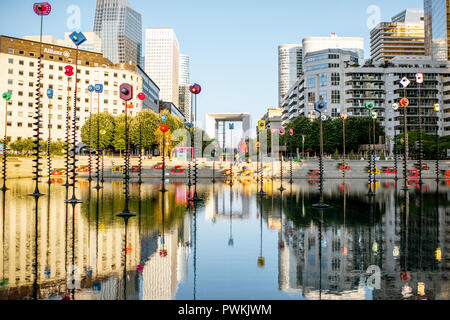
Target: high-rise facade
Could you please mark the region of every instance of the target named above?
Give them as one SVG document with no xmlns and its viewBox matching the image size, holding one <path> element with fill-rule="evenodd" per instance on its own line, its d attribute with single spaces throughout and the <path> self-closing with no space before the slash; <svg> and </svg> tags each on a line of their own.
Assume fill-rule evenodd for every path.
<svg viewBox="0 0 450 320">
<path fill-rule="evenodd" d="M 179 103 L 179 44 L 174 30 L 170 28 L 147 28 L 145 35 L 145 71 L 156 83 L 160 89 L 160 100 L 172 103 L 177 107 Z"/>
<path fill-rule="evenodd" d="M 142 19 L 141 15 L 133 9 L 127 0 L 97 0 L 94 24 L 94 31 L 102 40 L 102 45 L 103 55 L 114 64 L 122 63 L 131 64 L 141 64 L 142 36 Z"/>
<path fill-rule="evenodd" d="M 358 56 L 359 64 L 362 64 L 364 57 L 364 39 L 357 37 L 340 37 L 335 33 L 331 33 L 330 37 L 311 37 L 303 39 L 302 43 L 303 51 L 303 59 L 305 59 L 305 56 L 309 53 L 318 51 L 326 49 L 340 49 L 355 52 Z"/>
<path fill-rule="evenodd" d="M 190 84 L 190 59 L 188 55 L 180 54 L 179 81 L 179 109 L 185 117 L 186 121 L 191 122 L 191 106 L 189 86 Z"/>
<path fill-rule="evenodd" d="M 381 22 L 370 32 L 371 42 L 371 56 L 374 61 L 385 60 L 390 60 L 396 56 L 407 56 L 405 55 L 422 56 L 425 54 L 425 50 L 424 41 L 425 37 L 424 32 L 423 11 L 418 9 L 407 9 L 392 18 L 392 22 Z"/>
<path fill-rule="evenodd" d="M 424 7 L 425 15 L 424 19 L 425 23 L 425 54 L 432 57 L 433 60 L 442 61 L 450 60 L 450 0 L 424 0 Z"/>
<path fill-rule="evenodd" d="M 279 102 L 280 104 L 284 96 L 301 75 L 303 62 L 302 55 L 302 46 L 299 44 L 288 44 L 284 45 L 280 45 L 278 48 L 279 54 Z"/>
</svg>

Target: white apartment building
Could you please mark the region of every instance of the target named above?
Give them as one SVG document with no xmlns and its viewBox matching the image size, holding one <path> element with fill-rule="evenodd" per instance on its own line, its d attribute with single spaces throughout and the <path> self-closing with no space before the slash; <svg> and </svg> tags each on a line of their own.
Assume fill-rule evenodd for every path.
<svg viewBox="0 0 450 320">
<path fill-rule="evenodd" d="M 191 98 L 190 100 L 191 95 L 189 90 L 190 82 L 190 60 L 189 56 L 184 54 L 180 54 L 179 83 L 179 103 L 178 108 L 188 122 L 191 122 L 191 114 L 192 116 L 191 107 Z"/>
<path fill-rule="evenodd" d="M 336 33 L 331 33 L 330 37 L 312 37 L 304 38 L 302 42 L 303 52 L 303 59 L 309 53 L 318 51 L 326 49 L 340 49 L 355 52 L 358 56 L 359 60 L 359 64 L 362 64 L 364 60 L 364 39 L 359 37 L 338 37 Z"/>
<path fill-rule="evenodd" d="M 160 89 L 160 100 L 172 103 L 178 107 L 179 101 L 179 44 L 174 30 L 170 28 L 147 28 L 145 35 L 145 72 L 153 79 Z"/>
<path fill-rule="evenodd" d="M 355 52 L 336 49 L 326 49 L 306 54 L 303 68 L 304 72 L 303 74 L 292 87 L 286 95 L 282 102 L 281 107 L 283 111 L 282 120 L 282 125 L 285 126 L 291 121 L 297 117 L 302 115 L 312 119 L 318 117 L 318 113 L 314 109 L 314 105 L 321 97 L 326 101 L 328 106 L 327 110 L 324 114 L 330 117 L 335 118 L 340 116 L 341 112 L 345 111 L 343 106 L 344 88 L 344 72 L 345 68 L 358 62 L 358 56 Z"/>
<path fill-rule="evenodd" d="M 80 50 L 90 51 L 98 53 L 102 53 L 102 41 L 100 37 L 96 33 L 92 32 L 83 32 L 83 34 L 87 40 L 82 44 L 79 47 Z M 44 43 L 51 44 L 63 47 L 77 48 L 73 42 L 69 37 L 71 33 L 66 32 L 63 39 L 58 39 L 54 36 L 44 35 L 42 39 Z M 25 36 L 24 39 L 33 41 L 38 42 L 40 41 L 40 35 L 35 35 L 33 36 Z"/>
<path fill-rule="evenodd" d="M 303 65 L 303 61 L 302 46 L 299 44 L 287 44 L 278 46 L 279 60 L 279 104 L 282 100 L 291 87 L 292 87 L 302 73 Z"/>
<path fill-rule="evenodd" d="M 78 124 L 80 129 L 89 117 L 89 112 L 92 104 L 92 112 L 97 112 L 97 108 L 100 98 L 100 112 L 107 112 L 113 115 L 118 115 L 123 113 L 125 109 L 124 101 L 120 99 L 119 86 L 123 83 L 128 83 L 133 86 L 135 99 L 133 99 L 134 108 L 129 110 L 129 114 L 134 115 L 144 107 L 158 112 L 158 88 L 139 67 L 126 64 L 112 65 L 102 54 L 79 50 L 77 109 Z M 9 91 L 12 95 L 8 108 L 8 136 L 13 141 L 19 138 L 29 138 L 33 136 L 33 119 L 35 107 L 37 71 L 37 58 L 39 54 L 39 43 L 23 39 L 0 36 L 0 73 L 4 76 L 0 77 L 0 92 Z M 52 140 L 61 140 L 65 138 L 66 109 L 68 104 L 73 111 L 74 83 L 75 76 L 68 78 L 65 74 L 65 66 L 70 65 L 75 67 L 75 49 L 48 44 L 43 44 L 42 78 L 41 95 L 43 128 L 42 133 L 43 140 L 48 138 L 48 123 L 50 122 Z M 103 84 L 104 90 L 102 94 L 89 93 L 88 85 Z M 4 129 L 5 119 L 5 112 L 0 112 L 0 125 Z M 147 97 L 144 101 L 138 100 L 136 95 L 143 91 Z M 54 97 L 50 100 L 46 94 L 47 89 L 53 89 Z M 150 84 L 152 91 L 148 90 Z"/>
<path fill-rule="evenodd" d="M 400 99 L 404 97 L 404 91 L 406 91 L 406 96 L 410 101 L 410 105 L 406 108 L 407 116 L 408 131 L 419 129 L 418 113 L 419 101 L 418 86 L 415 80 L 415 75 L 421 72 L 424 76 L 424 82 L 421 86 L 420 105 L 422 112 L 422 126 L 425 133 L 434 135 L 438 129 L 438 135 L 450 135 L 450 114 L 450 63 L 433 61 L 428 56 L 398 56 L 391 60 L 392 65 L 386 68 L 380 67 L 380 62 L 373 67 L 367 67 L 349 68 L 345 70 L 345 106 L 350 116 L 368 116 L 367 112 L 364 107 L 365 102 L 374 102 L 379 120 L 385 128 L 386 138 L 393 142 L 394 133 L 401 134 L 404 130 L 404 121 L 403 108 L 399 108 L 395 113 L 392 108 L 392 103 L 398 103 Z M 412 83 L 404 90 L 399 81 L 406 76 Z M 440 104 L 441 108 L 440 112 L 434 112 L 434 104 Z"/>
</svg>

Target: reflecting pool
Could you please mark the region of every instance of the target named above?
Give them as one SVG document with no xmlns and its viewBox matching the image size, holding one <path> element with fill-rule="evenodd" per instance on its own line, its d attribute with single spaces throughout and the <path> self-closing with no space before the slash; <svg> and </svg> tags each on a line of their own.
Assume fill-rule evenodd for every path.
<svg viewBox="0 0 450 320">
<path fill-rule="evenodd" d="M 123 185 L 121 181 L 105 181 L 103 189 L 97 190 L 85 180 L 77 183 L 77 192 L 83 203 L 75 205 L 66 204 L 67 189 L 60 184 L 42 185 L 41 192 L 47 194 L 40 198 L 37 207 L 34 198 L 28 196 L 34 189 L 32 180 L 8 180 L 9 190 L 1 195 L 2 203 L 0 226 L 0 299 L 105 300 L 127 299 L 134 300 L 207 299 L 228 300 L 251 299 L 354 299 L 358 300 L 411 299 L 449 299 L 450 287 L 450 186 L 445 182 L 426 181 L 421 188 L 413 183 L 408 191 L 402 190 L 403 183 L 385 180 L 377 182 L 376 197 L 367 196 L 369 188 L 364 180 L 336 180 L 325 181 L 323 199 L 330 207 L 325 209 L 312 208 L 320 199 L 317 181 L 298 180 L 291 185 L 284 183 L 285 190 L 281 193 L 279 181 L 266 181 L 261 196 L 258 184 L 235 182 L 232 186 L 222 182 L 213 184 L 205 180 L 196 188 L 202 200 L 194 204 L 189 201 L 192 194 L 185 182 L 171 182 L 166 185 L 167 193 L 160 192 L 161 186 L 157 180 L 145 180 L 142 185 L 132 181 L 130 210 L 137 214 L 127 221 L 115 215 L 124 209 Z"/>
</svg>

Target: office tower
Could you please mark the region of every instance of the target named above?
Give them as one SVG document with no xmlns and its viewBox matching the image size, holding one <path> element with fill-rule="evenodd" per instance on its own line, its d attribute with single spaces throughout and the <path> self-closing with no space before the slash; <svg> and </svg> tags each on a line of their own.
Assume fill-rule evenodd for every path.
<svg viewBox="0 0 450 320">
<path fill-rule="evenodd" d="M 191 112 L 191 104 L 189 87 L 190 83 L 190 60 L 188 55 L 180 54 L 179 82 L 179 109 L 183 114 L 188 122 L 192 121 L 190 118 Z"/>
<path fill-rule="evenodd" d="M 413 23 L 421 21 L 425 20 L 424 19 L 424 10 L 422 9 L 411 9 L 409 8 L 397 14 L 393 17 L 391 19 L 392 22 L 402 22 L 407 23 L 411 22 Z"/>
<path fill-rule="evenodd" d="M 442 61 L 450 60 L 450 0 L 424 0 L 424 6 L 425 38 L 425 55 L 431 56 L 433 60 Z"/>
<path fill-rule="evenodd" d="M 122 63 L 131 64 L 140 64 L 142 45 L 142 20 L 141 15 L 132 8 L 127 0 L 97 0 L 94 24 L 94 31 L 102 40 L 103 55 L 114 64 Z"/>
<path fill-rule="evenodd" d="M 405 55 L 423 56 L 425 50 L 424 41 L 425 37 L 424 33 L 423 10 L 419 9 L 408 9 L 393 17 L 391 22 L 381 22 L 370 32 L 371 40 L 371 56 L 374 61 L 385 60 L 390 60 L 396 56 L 407 56 Z"/>
<path fill-rule="evenodd" d="M 295 83 L 300 76 L 302 72 L 302 46 L 298 44 L 288 44 L 284 45 L 280 45 L 278 48 L 279 54 L 279 104 L 284 96 L 288 91 L 291 86 Z"/>
<path fill-rule="evenodd" d="M 102 53 L 102 42 L 96 33 L 92 32 L 82 32 L 87 39 L 87 41 L 80 45 L 78 49 L 88 51 L 99 53 Z M 58 39 L 52 36 L 43 36 L 43 43 L 49 44 L 53 44 L 58 46 L 75 48 L 76 47 L 72 40 L 68 36 L 72 33 L 66 32 L 64 38 L 65 39 Z M 40 35 L 34 36 L 25 36 L 24 39 L 32 41 L 40 41 Z"/>
<path fill-rule="evenodd" d="M 338 37 L 336 33 L 331 33 L 331 37 L 311 37 L 303 39 L 302 43 L 303 45 L 303 60 L 308 53 L 322 50 L 327 49 L 340 49 L 355 52 L 358 56 L 359 64 L 362 64 L 364 59 L 364 38 L 355 37 Z"/>
<path fill-rule="evenodd" d="M 145 38 L 145 71 L 156 83 L 160 89 L 160 100 L 171 103 L 178 107 L 179 101 L 179 44 L 174 30 L 170 28 L 151 28 L 146 29 Z"/>
</svg>

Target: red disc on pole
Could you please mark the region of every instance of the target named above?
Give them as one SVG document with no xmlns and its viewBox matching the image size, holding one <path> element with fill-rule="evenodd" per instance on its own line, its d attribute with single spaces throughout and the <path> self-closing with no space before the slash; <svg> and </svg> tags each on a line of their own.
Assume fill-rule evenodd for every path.
<svg viewBox="0 0 450 320">
<path fill-rule="evenodd" d="M 161 125 L 160 128 L 161 132 L 165 133 L 165 131 L 166 133 L 169 129 L 167 125 Z"/>
<path fill-rule="evenodd" d="M 64 67 L 65 71 L 65 75 L 71 77 L 69 76 L 73 76 L 74 75 L 73 68 L 74 70 L 73 66 L 69 65 L 68 65 Z"/>
<path fill-rule="evenodd" d="M 49 3 L 45 2 L 41 3 L 36 3 L 33 5 L 33 9 L 36 14 L 42 16 L 46 16 L 50 14 L 51 12 L 51 6 Z"/>
<path fill-rule="evenodd" d="M 400 105 L 400 106 L 404 107 L 408 107 L 410 103 L 409 99 L 405 98 L 402 98 L 399 103 Z"/>
<path fill-rule="evenodd" d="M 195 84 L 191 86 L 190 87 L 189 89 L 191 93 L 196 95 L 202 92 L 200 91 L 202 90 L 200 85 L 196 84 Z"/>
<path fill-rule="evenodd" d="M 142 101 L 146 99 L 146 95 L 143 93 L 139 93 L 137 97 L 138 97 L 138 99 Z"/>
</svg>

